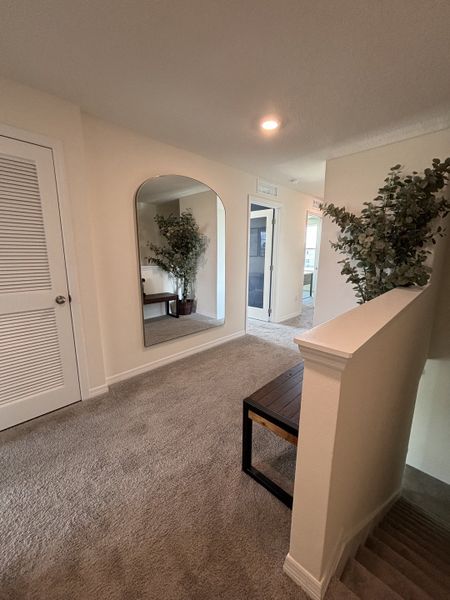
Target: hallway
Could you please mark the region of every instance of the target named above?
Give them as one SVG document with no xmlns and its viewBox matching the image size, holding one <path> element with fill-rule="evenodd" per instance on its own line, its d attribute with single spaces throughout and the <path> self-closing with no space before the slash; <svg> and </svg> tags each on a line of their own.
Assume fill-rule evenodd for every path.
<svg viewBox="0 0 450 600">
<path fill-rule="evenodd" d="M 296 336 L 303 332 L 307 331 L 313 327 L 313 320 L 314 306 L 304 303 L 303 306 L 303 311 L 300 316 L 278 323 L 274 323 L 262 321 L 255 319 L 249 318 L 247 322 L 247 333 L 268 342 L 274 343 L 287 348 L 298 350 L 298 346 L 293 341 Z"/>
</svg>

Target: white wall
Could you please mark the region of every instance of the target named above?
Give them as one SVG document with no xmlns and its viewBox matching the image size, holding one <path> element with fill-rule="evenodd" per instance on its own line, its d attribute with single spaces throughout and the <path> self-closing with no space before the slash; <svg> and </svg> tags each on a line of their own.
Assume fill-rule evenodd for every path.
<svg viewBox="0 0 450 600">
<path fill-rule="evenodd" d="M 179 200 L 170 201 L 168 202 L 156 203 L 149 201 L 144 198 L 136 202 L 139 244 L 140 257 L 142 265 L 149 265 L 148 259 L 152 254 L 148 245 L 151 242 L 158 244 L 162 242 L 159 229 L 154 219 L 157 214 L 164 216 L 168 216 L 171 214 L 179 214 L 180 208 L 180 204 Z"/>
<path fill-rule="evenodd" d="M 448 237 L 442 272 L 443 276 L 435 312 L 435 317 L 428 359 L 420 383 L 416 403 L 407 459 L 407 463 L 421 470 L 438 479 L 450 484 L 450 276 L 449 272 L 450 258 L 450 237 Z"/>
<path fill-rule="evenodd" d="M 80 283 L 80 298 L 73 298 L 81 307 L 86 341 L 89 385 L 92 389 L 102 386 L 106 379 L 112 381 L 135 374 L 179 353 L 192 351 L 205 344 L 218 342 L 245 331 L 247 234 L 248 222 L 248 195 L 255 190 L 256 180 L 255 176 L 147 138 L 136 133 L 81 113 L 79 107 L 60 99 L 8 80 L 1 80 L 0 123 L 52 137 L 62 142 L 67 176 L 67 185 L 75 237 L 75 261 Z M 224 204 L 226 216 L 226 320 L 224 326 L 149 348 L 144 348 L 141 322 L 139 266 L 134 208 L 135 191 L 149 177 L 174 173 L 188 176 L 203 182 L 217 192 Z M 292 232 L 295 247 L 303 260 L 305 209 L 313 204 L 312 198 L 280 186 L 279 199 L 285 210 L 285 229 Z M 280 253 L 280 268 L 283 280 L 290 282 L 295 268 L 291 251 Z M 289 291 L 280 299 L 280 310 L 288 312 L 295 309 L 294 294 Z"/>
<path fill-rule="evenodd" d="M 448 428 L 450 416 L 449 395 L 447 391 L 450 387 L 449 348 L 449 336 L 442 333 L 449 319 L 450 293 L 450 276 L 448 266 L 442 270 L 442 275 L 434 274 L 433 285 L 441 288 L 441 298 L 438 318 L 433 340 L 431 351 L 419 388 L 407 463 L 449 483 L 450 478 Z M 325 201 L 337 204 L 353 211 L 360 211 L 363 202 L 374 198 L 390 167 L 398 163 L 405 165 L 405 170 L 424 170 L 434 157 L 445 158 L 450 155 L 450 128 L 435 133 L 429 134 L 329 161 L 326 166 Z M 323 223 L 318 283 L 314 317 L 315 326 L 352 308 L 356 303 L 352 288 L 340 274 L 340 268 L 337 262 L 340 258 L 330 246 L 329 240 L 336 239 L 337 229 L 328 218 L 324 218 Z"/>
<path fill-rule="evenodd" d="M 208 245 L 200 263 L 195 284 L 195 296 L 197 300 L 197 313 L 208 317 L 217 318 L 217 197 L 215 192 L 211 190 L 209 191 L 189 195 L 180 199 L 180 212 L 187 210 L 191 211 L 199 227 L 201 233 L 205 234 L 208 238 Z"/>
<path fill-rule="evenodd" d="M 146 368 L 177 353 L 242 333 L 245 329 L 248 195 L 255 188 L 256 180 L 254 176 L 179 149 L 163 144 L 84 114 L 83 122 L 89 178 L 94 232 L 94 255 L 98 273 L 101 317 L 107 375 L 113 380 Z M 154 176 L 174 173 L 188 176 L 206 184 L 218 194 L 224 205 L 226 217 L 226 316 L 224 326 L 208 330 L 193 337 L 186 337 L 149 348 L 143 348 L 139 304 L 139 287 L 136 278 L 136 234 L 132 207 L 135 191 L 144 180 Z M 284 270 L 283 278 L 290 284 L 295 273 L 302 269 L 306 208 L 312 205 L 312 198 L 280 186 L 279 199 L 283 206 L 285 227 L 294 240 L 294 251 L 281 252 L 279 268 Z M 281 301 L 293 300 L 294 293 L 289 291 Z M 292 256 L 298 248 L 298 267 Z M 115 239 L 114 252 L 108 242 Z M 284 309 L 292 311 L 292 304 Z"/>
<path fill-rule="evenodd" d="M 286 571 L 303 586 L 311 584 L 314 590 L 323 592 L 341 558 L 346 558 L 357 546 L 367 529 L 400 490 L 417 387 L 425 358 L 432 317 L 433 289 L 429 287 L 393 290 L 300 336 L 299 345 L 305 360 L 305 368 L 295 483 L 290 549 L 286 564 Z"/>
<path fill-rule="evenodd" d="M 325 192 L 324 201 L 336 204 L 354 212 L 359 212 L 362 208 L 363 202 L 372 200 L 376 195 L 391 167 L 399 163 L 405 166 L 405 171 L 420 171 L 429 166 L 433 157 L 445 158 L 450 155 L 450 129 L 417 137 L 411 139 L 328 161 L 326 169 Z M 345 278 L 340 275 L 340 266 L 336 263 L 341 257 L 330 247 L 330 240 L 336 240 L 338 229 L 327 216 L 323 221 L 320 255 L 320 262 L 314 318 L 314 324 L 319 324 L 340 314 L 356 305 L 354 293 L 350 285 L 345 283 Z"/>
</svg>

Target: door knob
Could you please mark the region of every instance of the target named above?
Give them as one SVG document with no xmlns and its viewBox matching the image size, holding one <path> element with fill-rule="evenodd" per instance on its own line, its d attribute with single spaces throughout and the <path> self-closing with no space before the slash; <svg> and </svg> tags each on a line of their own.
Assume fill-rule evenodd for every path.
<svg viewBox="0 0 450 600">
<path fill-rule="evenodd" d="M 60 305 L 65 304 L 66 300 L 65 296 L 59 295 L 55 298 L 55 302 Z"/>
</svg>

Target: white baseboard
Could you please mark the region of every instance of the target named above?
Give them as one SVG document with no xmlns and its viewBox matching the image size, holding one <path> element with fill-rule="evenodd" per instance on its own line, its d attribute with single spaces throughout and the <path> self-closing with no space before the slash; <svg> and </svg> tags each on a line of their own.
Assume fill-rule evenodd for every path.
<svg viewBox="0 0 450 600">
<path fill-rule="evenodd" d="M 391 506 L 400 495 L 402 489 L 398 489 L 385 501 L 375 509 L 338 541 L 329 564 L 320 580 L 318 580 L 298 563 L 289 553 L 287 556 L 283 568 L 286 573 L 314 600 L 322 600 L 325 594 L 331 579 L 335 575 L 339 578 L 347 562 L 351 557 L 355 555 L 360 545 L 364 543 L 369 535 L 388 511 Z"/>
<path fill-rule="evenodd" d="M 298 563 L 289 553 L 286 557 L 283 567 L 284 572 L 298 585 L 308 594 L 308 596 L 314 600 L 322 600 L 322 582 L 318 580 Z"/>
<path fill-rule="evenodd" d="M 86 399 L 91 399 L 101 395 L 106 394 L 109 390 L 109 388 L 107 384 L 97 386 L 89 389 L 88 396 Z"/>
<path fill-rule="evenodd" d="M 242 337 L 247 333 L 243 330 L 237 332 L 199 345 L 151 362 L 107 377 L 106 380 L 108 385 L 119 382 L 144 373 L 184 358 L 190 356 L 232 340 Z"/>
<path fill-rule="evenodd" d="M 364 544 L 368 536 L 378 524 L 399 496 L 401 492 L 401 487 L 386 500 L 369 514 L 369 515 L 349 531 L 337 544 L 331 560 L 328 567 L 325 571 L 323 578 L 324 586 L 326 590 L 331 579 L 335 574 L 338 578 L 342 573 L 348 560 L 355 555 L 360 545 Z"/>
<path fill-rule="evenodd" d="M 301 311 L 297 311 L 292 313 L 279 317 L 278 316 L 276 321 L 273 322 L 277 323 L 281 323 L 284 321 L 297 317 L 301 315 Z"/>
<path fill-rule="evenodd" d="M 217 314 L 215 313 L 210 312 L 206 311 L 199 311 L 197 310 L 195 314 L 212 319 L 218 319 Z"/>
</svg>

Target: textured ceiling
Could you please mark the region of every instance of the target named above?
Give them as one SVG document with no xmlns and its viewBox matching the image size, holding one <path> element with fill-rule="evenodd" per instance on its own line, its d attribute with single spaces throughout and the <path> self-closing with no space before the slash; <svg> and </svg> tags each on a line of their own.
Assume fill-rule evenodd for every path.
<svg viewBox="0 0 450 600">
<path fill-rule="evenodd" d="M 450 126 L 450 0 L 53 0 L 0 0 L 0 74 L 66 98 L 80 105 L 85 111 L 129 127 L 158 139 L 284 184 L 299 178 L 295 188 L 318 195 L 322 195 L 325 159 Z M 277 135 L 267 138 L 258 131 L 257 122 L 263 114 L 276 112 L 283 120 L 283 127 Z"/>
</svg>

